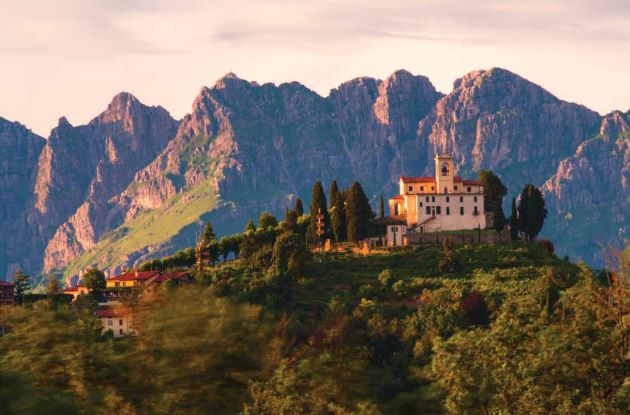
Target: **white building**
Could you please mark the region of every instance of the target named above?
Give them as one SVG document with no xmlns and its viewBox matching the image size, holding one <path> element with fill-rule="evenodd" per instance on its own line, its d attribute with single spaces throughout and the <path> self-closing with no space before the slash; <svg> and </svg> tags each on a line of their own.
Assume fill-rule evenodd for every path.
<svg viewBox="0 0 630 415">
<path fill-rule="evenodd" d="M 441 154 L 435 156 L 435 177 L 401 177 L 399 182 L 400 194 L 389 200 L 390 216 L 397 219 L 404 219 L 409 227 L 417 231 L 473 229 L 479 227 L 486 228 L 486 221 L 484 211 L 484 199 L 482 183 L 476 180 L 463 180 L 460 176 L 454 176 L 453 156 L 449 154 Z"/>
</svg>

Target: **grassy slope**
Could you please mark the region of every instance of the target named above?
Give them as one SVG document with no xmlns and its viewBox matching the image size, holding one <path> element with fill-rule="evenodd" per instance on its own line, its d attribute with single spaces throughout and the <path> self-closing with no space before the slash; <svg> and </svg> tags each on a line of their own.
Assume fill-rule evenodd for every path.
<svg viewBox="0 0 630 415">
<path fill-rule="evenodd" d="M 209 180 L 178 195 L 156 210 L 144 213 L 104 236 L 94 248 L 88 251 L 78 258 L 65 270 L 64 275 L 73 275 L 83 268 L 95 263 L 104 268 L 125 264 L 127 255 L 145 248 L 148 244 L 157 245 L 166 242 L 173 237 L 186 226 L 198 220 L 200 216 L 216 207 L 218 203 L 218 198 L 216 190 Z"/>
</svg>

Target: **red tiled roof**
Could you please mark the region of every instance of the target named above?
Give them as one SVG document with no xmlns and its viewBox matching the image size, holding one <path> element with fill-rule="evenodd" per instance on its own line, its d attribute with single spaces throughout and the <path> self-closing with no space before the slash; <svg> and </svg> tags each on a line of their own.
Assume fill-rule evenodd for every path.
<svg viewBox="0 0 630 415">
<path fill-rule="evenodd" d="M 401 180 L 405 183 L 432 183 L 436 182 L 435 177 L 430 177 L 426 176 L 422 177 L 411 177 L 401 176 Z"/>
<path fill-rule="evenodd" d="M 123 317 L 129 315 L 129 311 L 126 309 L 116 309 L 108 307 L 104 308 L 101 308 L 95 312 L 96 316 L 105 318 L 118 317 Z"/>
<path fill-rule="evenodd" d="M 9 282 L 0 280 L 0 286 L 11 287 L 12 287 L 14 286 L 15 285 Z"/>
<path fill-rule="evenodd" d="M 404 196 L 402 195 L 397 195 L 392 198 L 394 200 L 398 200 L 403 199 L 404 201 Z"/>
<path fill-rule="evenodd" d="M 144 271 L 140 272 L 132 271 L 126 273 L 109 278 L 108 281 L 112 280 L 113 281 L 124 281 L 145 280 L 150 278 L 160 273 L 157 271 Z"/>
<path fill-rule="evenodd" d="M 75 287 L 69 287 L 62 291 L 65 293 L 70 293 L 72 292 L 79 291 L 79 288 L 86 288 L 85 285 L 78 285 Z"/>
<path fill-rule="evenodd" d="M 483 185 L 483 183 L 481 181 L 477 180 L 463 180 L 463 184 L 466 185 Z"/>
</svg>

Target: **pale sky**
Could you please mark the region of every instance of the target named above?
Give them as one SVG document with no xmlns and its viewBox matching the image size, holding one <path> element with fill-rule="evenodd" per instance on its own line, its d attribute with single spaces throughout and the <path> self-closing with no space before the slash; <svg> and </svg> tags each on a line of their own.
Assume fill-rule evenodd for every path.
<svg viewBox="0 0 630 415">
<path fill-rule="evenodd" d="M 226 72 L 233 71 L 240 77 L 260 83 L 298 81 L 324 96 L 341 82 L 360 76 L 383 78 L 400 68 L 429 77 L 440 92 L 451 92 L 453 81 L 471 70 L 503 67 L 539 84 L 564 100 L 581 103 L 599 112 L 630 109 L 630 0 L 436 0 L 338 1 L 264 0 L 256 1 L 226 0 L 0 0 L 0 116 L 20 122 L 46 138 L 60 116 L 66 116 L 73 125 L 84 124 L 105 109 L 112 97 L 120 91 L 131 92 L 147 105 L 162 105 L 177 119 L 187 113 L 201 86 L 210 86 Z"/>
</svg>

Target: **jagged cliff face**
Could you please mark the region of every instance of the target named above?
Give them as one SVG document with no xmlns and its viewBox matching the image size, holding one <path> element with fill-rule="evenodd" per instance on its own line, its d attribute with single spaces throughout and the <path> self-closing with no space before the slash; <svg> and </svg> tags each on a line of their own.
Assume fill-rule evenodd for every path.
<svg viewBox="0 0 630 415">
<path fill-rule="evenodd" d="M 431 160 L 436 153 L 453 152 L 460 172 L 470 172 L 485 169 L 492 169 L 503 176 L 510 188 L 521 188 L 525 181 L 540 184 L 553 173 L 560 160 L 572 154 L 580 143 L 597 132 L 600 122 L 600 115 L 582 106 L 561 101 L 540 87 L 506 70 L 496 68 L 491 70 L 471 72 L 455 82 L 453 92 L 440 100 L 430 115 L 421 122 L 418 135 L 426 160 Z M 431 172 L 433 167 L 430 163 L 424 171 Z"/>
<path fill-rule="evenodd" d="M 614 207 L 587 217 L 592 223 L 605 224 L 619 235 L 628 205 L 628 114 L 614 113 L 604 118 L 582 106 L 561 101 L 543 89 L 504 69 L 471 72 L 455 82 L 453 91 L 447 95 L 438 93 L 427 78 L 399 70 L 384 80 L 357 78 L 335 88 L 325 98 L 297 83 L 259 85 L 228 74 L 210 88 L 202 88 L 188 116 L 176 123 L 163 108 L 148 108 L 126 93 L 116 97 L 105 112 L 85 126 L 73 127 L 63 118 L 36 159 L 40 149 L 33 145 L 30 171 L 21 179 L 27 188 L 21 225 L 16 225 L 26 248 L 13 254 L 30 272 L 67 268 L 69 275 L 93 264 L 114 270 L 191 245 L 205 220 L 211 220 L 222 234 L 240 229 L 246 220 L 266 209 L 280 215 L 296 196 L 308 199 L 313 181 L 338 180 L 343 187 L 360 180 L 372 200 L 395 193 L 399 175 L 433 174 L 433 155 L 438 152 L 454 152 L 459 174 L 471 174 L 480 169 L 493 169 L 499 173 L 515 195 L 526 181 L 545 187 L 551 217 L 544 234 L 559 239 L 563 251 L 592 259 L 593 249 L 560 239 L 569 225 L 561 217 L 578 215 L 576 205 L 598 205 L 596 194 L 606 194 Z M 588 140 L 601 132 L 602 139 Z"/>
<path fill-rule="evenodd" d="M 28 208 L 35 179 L 34 175 L 39 155 L 45 144 L 45 140 L 31 132 L 21 124 L 0 118 L 0 228 L 4 237 L 0 240 L 0 276 L 13 273 L 21 265 L 21 260 L 24 250 L 22 237 L 25 229 L 24 213 Z"/>
<path fill-rule="evenodd" d="M 33 205 L 28 214 L 28 220 L 34 238 L 31 242 L 32 255 L 28 256 L 28 263 L 34 268 L 44 267 L 45 271 L 60 268 L 83 251 L 92 247 L 104 231 L 109 230 L 121 223 L 121 218 L 114 215 L 108 215 L 108 200 L 126 188 L 138 170 L 152 161 L 173 136 L 178 124 L 162 107 L 146 107 L 130 94 L 123 92 L 114 98 L 105 111 L 87 125 L 74 127 L 63 117 L 57 125 L 40 155 Z"/>
<path fill-rule="evenodd" d="M 603 118 L 599 135 L 580 144 L 574 155 L 560 162 L 554 176 L 545 182 L 543 189 L 551 213 L 544 233 L 553 237 L 561 251 L 575 253 L 591 263 L 603 263 L 607 260 L 600 250 L 611 246 L 621 246 L 630 233 L 630 113 L 613 112 Z"/>
</svg>

